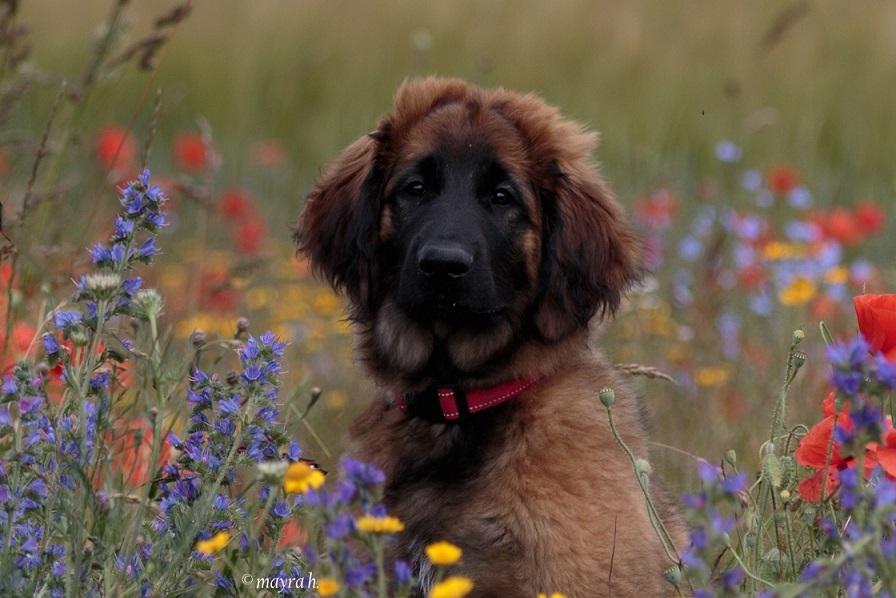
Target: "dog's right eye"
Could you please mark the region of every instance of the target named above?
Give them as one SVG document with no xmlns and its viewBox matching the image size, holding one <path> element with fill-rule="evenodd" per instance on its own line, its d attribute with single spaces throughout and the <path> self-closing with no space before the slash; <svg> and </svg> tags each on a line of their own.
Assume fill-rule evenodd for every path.
<svg viewBox="0 0 896 598">
<path fill-rule="evenodd" d="M 405 186 L 404 190 L 407 194 L 418 198 L 423 196 L 426 192 L 426 188 L 424 184 L 420 181 L 413 181 Z"/>
</svg>

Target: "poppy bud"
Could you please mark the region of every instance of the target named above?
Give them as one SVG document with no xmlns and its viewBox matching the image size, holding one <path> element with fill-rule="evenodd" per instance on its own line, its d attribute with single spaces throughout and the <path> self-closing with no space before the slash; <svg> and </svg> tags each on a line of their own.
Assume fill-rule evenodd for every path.
<svg viewBox="0 0 896 598">
<path fill-rule="evenodd" d="M 615 400 L 615 393 L 613 389 L 606 387 L 599 392 L 599 398 L 602 404 L 609 409 L 611 408 Z"/>
<path fill-rule="evenodd" d="M 681 570 L 676 564 L 667 568 L 662 572 L 666 580 L 671 584 L 677 587 L 681 581 Z"/>
<path fill-rule="evenodd" d="M 736 467 L 737 459 L 737 455 L 735 449 L 730 449 L 723 452 L 723 457 L 726 462 L 733 467 Z"/>
</svg>

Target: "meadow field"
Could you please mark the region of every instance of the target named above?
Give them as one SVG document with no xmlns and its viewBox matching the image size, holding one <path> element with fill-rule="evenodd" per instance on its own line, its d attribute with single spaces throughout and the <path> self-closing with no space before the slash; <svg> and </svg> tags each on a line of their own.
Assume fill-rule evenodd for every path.
<svg viewBox="0 0 896 598">
<path fill-rule="evenodd" d="M 595 158 L 649 246 L 648 274 L 596 339 L 618 363 L 657 369 L 662 377 L 634 376 L 655 430 L 653 466 L 674 495 L 699 484 L 698 458 L 717 464 L 730 448 L 746 471 L 759 469 L 798 329 L 805 361 L 788 392 L 785 429 L 822 420 L 822 402 L 833 387 L 820 322 L 840 341 L 857 336 L 853 296 L 896 290 L 896 113 L 896 4 L 889 2 L 552 2 L 518 1 L 421 3 L 408 1 L 186 2 L 187 16 L 177 19 L 176 6 L 151 1 L 2 3 L 0 26 L 0 223 L 0 374 L 8 374 L 19 357 L 42 358 L 40 339 L 55 311 L 70 303 L 73 282 L 92 268 L 90 248 L 113 233 L 118 190 L 146 167 L 169 199 L 152 268 L 135 266 L 144 286 L 157 288 L 166 302 L 157 323 L 166 363 L 192 359 L 199 330 L 210 347 L 234 338 L 242 317 L 255 337 L 270 329 L 283 343 L 280 416 L 307 455 L 336 470 L 347 425 L 374 392 L 351 359 L 349 328 L 342 320 L 342 302 L 295 257 L 290 228 L 316 175 L 341 148 L 373 128 L 403 79 L 433 74 L 536 93 L 602 136 Z M 136 383 L 118 397 L 134 414 L 149 408 Z M 171 403 L 166 414 L 168 428 L 182 432 L 189 409 Z M 233 351 L 223 350 L 215 362 L 222 372 L 239 365 Z M 321 389 L 320 399 L 303 419 L 311 396 Z"/>
</svg>

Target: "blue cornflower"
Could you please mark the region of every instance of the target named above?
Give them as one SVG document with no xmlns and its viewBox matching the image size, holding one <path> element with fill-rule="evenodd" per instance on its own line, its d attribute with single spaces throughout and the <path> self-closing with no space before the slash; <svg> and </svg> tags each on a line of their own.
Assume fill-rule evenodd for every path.
<svg viewBox="0 0 896 598">
<path fill-rule="evenodd" d="M 261 342 L 270 349 L 273 355 L 278 358 L 283 356 L 283 353 L 287 343 L 277 341 L 277 337 L 269 331 L 266 331 L 260 338 Z"/>
<path fill-rule="evenodd" d="M 0 385 L 0 391 L 5 394 L 17 394 L 18 388 L 12 375 L 5 375 L 3 379 L 2 385 Z"/>
<path fill-rule="evenodd" d="M 283 501 L 276 501 L 274 505 L 271 510 L 271 514 L 278 518 L 284 518 L 288 516 L 290 511 L 290 508 L 287 502 Z"/>
<path fill-rule="evenodd" d="M 218 404 L 218 407 L 221 413 L 228 415 L 238 413 L 241 408 L 239 395 L 236 395 L 222 399 Z"/>
<path fill-rule="evenodd" d="M 869 347 L 867 343 L 862 336 L 857 336 L 844 343 L 836 343 L 828 347 L 826 351 L 828 359 L 833 365 L 852 370 L 859 370 L 864 363 L 866 354 L 868 353 Z"/>
<path fill-rule="evenodd" d="M 864 376 L 863 373 L 850 370 L 843 370 L 835 369 L 832 374 L 831 379 L 832 385 L 845 395 L 849 397 L 854 397 L 859 393 Z"/>
<path fill-rule="evenodd" d="M 747 476 L 746 472 L 739 472 L 733 476 L 729 475 L 724 477 L 721 481 L 721 488 L 724 493 L 734 496 L 746 489 Z"/>
<path fill-rule="evenodd" d="M 236 431 L 236 424 L 228 417 L 220 419 L 215 422 L 215 430 L 223 436 L 227 437 L 231 437 Z"/>
<path fill-rule="evenodd" d="M 123 241 L 133 235 L 135 226 L 133 221 L 124 219 L 120 216 L 115 220 L 114 232 L 112 240 L 116 242 Z"/>
<path fill-rule="evenodd" d="M 874 361 L 877 381 L 885 388 L 891 391 L 896 389 L 896 363 L 889 362 L 881 353 L 875 356 Z"/>
<path fill-rule="evenodd" d="M 845 509 L 850 510 L 854 509 L 859 503 L 861 499 L 859 491 L 859 474 L 855 467 L 848 467 L 839 471 L 840 489 L 840 498 L 841 504 Z"/>
<path fill-rule="evenodd" d="M 244 365 L 249 361 L 256 360 L 260 352 L 260 348 L 255 339 L 250 335 L 246 342 L 245 346 L 239 352 L 239 357 Z"/>
<path fill-rule="evenodd" d="M 104 265 L 113 261 L 111 250 L 101 244 L 97 243 L 93 247 L 90 252 L 93 263 L 98 266 Z"/>
<path fill-rule="evenodd" d="M 129 296 L 133 296 L 137 291 L 139 291 L 142 285 L 142 279 L 139 277 L 133 277 L 135 278 L 126 279 L 121 282 L 121 287 L 125 294 Z"/>
<path fill-rule="evenodd" d="M 55 336 L 51 334 L 45 334 L 42 338 L 42 344 L 48 356 L 58 354 L 60 347 L 57 340 Z"/>
<path fill-rule="evenodd" d="M 727 163 L 736 163 L 742 158 L 743 152 L 741 148 L 733 142 L 728 140 L 722 140 L 717 143 L 715 147 L 715 156 L 719 161 Z"/>
<path fill-rule="evenodd" d="M 405 585 L 411 582 L 413 575 L 413 569 L 407 561 L 401 560 L 396 560 L 394 564 L 394 577 L 397 584 L 401 585 Z"/>
<path fill-rule="evenodd" d="M 289 443 L 287 451 L 286 456 L 289 460 L 294 462 L 299 460 L 302 454 L 302 450 L 297 440 L 293 440 Z"/>
<path fill-rule="evenodd" d="M 341 513 L 330 522 L 324 526 L 324 531 L 327 536 L 328 537 L 335 540 L 341 540 L 353 532 L 354 528 L 354 519 L 349 513 Z"/>
<path fill-rule="evenodd" d="M 111 376 L 109 372 L 100 372 L 91 378 L 90 385 L 93 390 L 98 390 L 101 388 L 108 389 L 111 382 Z"/>
<path fill-rule="evenodd" d="M 83 320 L 83 316 L 81 313 L 73 311 L 56 311 L 54 314 L 54 323 L 57 328 L 63 329 L 81 323 Z"/>
<path fill-rule="evenodd" d="M 137 255 L 138 259 L 144 260 L 148 260 L 154 256 L 157 252 L 157 250 L 154 237 L 150 237 L 142 244 L 138 251 Z"/>
<path fill-rule="evenodd" d="M 864 433 L 877 438 L 883 433 L 884 425 L 884 418 L 881 409 L 877 406 L 870 403 L 869 401 L 862 400 L 850 407 L 849 416 L 852 423 L 857 434 Z"/>
<path fill-rule="evenodd" d="M 219 589 L 229 593 L 228 595 L 233 595 L 237 593 L 235 581 L 230 577 L 225 577 L 220 571 L 216 571 L 214 578 L 214 585 Z"/>
<path fill-rule="evenodd" d="M 229 508 L 230 504 L 229 498 L 223 494 L 217 494 L 213 501 L 213 505 L 215 509 L 220 510 L 226 510 Z"/>
<path fill-rule="evenodd" d="M 263 377 L 263 371 L 256 364 L 252 363 L 245 368 L 243 376 L 246 381 L 251 382 L 256 382 L 260 381 Z"/>
<path fill-rule="evenodd" d="M 348 479 L 358 486 L 372 486 L 381 484 L 385 482 L 385 474 L 380 470 L 369 464 L 348 457 L 341 460 L 341 466 Z"/>
</svg>

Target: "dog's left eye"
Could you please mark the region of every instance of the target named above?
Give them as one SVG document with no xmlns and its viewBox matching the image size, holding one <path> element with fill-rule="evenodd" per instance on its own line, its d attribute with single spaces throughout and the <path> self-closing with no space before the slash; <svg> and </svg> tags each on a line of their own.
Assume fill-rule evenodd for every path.
<svg viewBox="0 0 896 598">
<path fill-rule="evenodd" d="M 425 186 L 422 182 L 418 181 L 412 181 L 404 187 L 404 191 L 409 195 L 416 197 L 421 197 L 425 194 L 426 190 Z"/>
<path fill-rule="evenodd" d="M 499 205 L 508 205 L 513 201 L 513 197 L 509 190 L 505 188 L 498 188 L 493 192 L 492 197 L 492 203 Z"/>
</svg>

